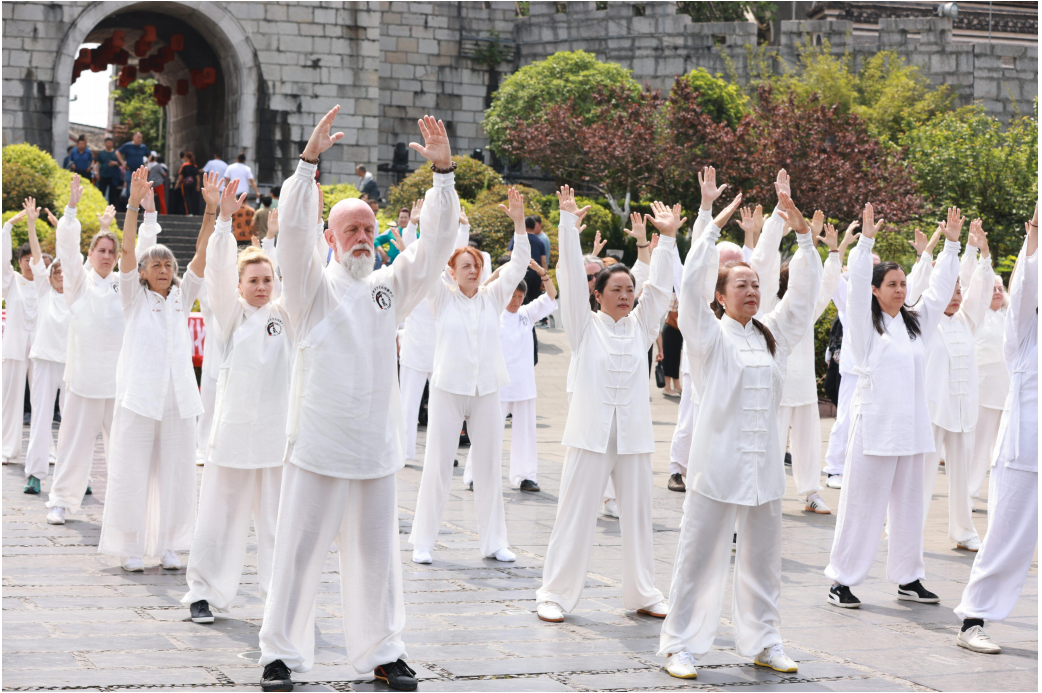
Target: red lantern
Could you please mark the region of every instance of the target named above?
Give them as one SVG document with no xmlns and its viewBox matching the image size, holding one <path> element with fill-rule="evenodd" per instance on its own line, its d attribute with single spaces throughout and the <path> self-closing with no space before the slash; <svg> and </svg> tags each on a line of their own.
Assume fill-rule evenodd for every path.
<svg viewBox="0 0 1042 693">
<path fill-rule="evenodd" d="M 78 56 L 76 60 L 76 64 L 85 65 L 89 65 L 91 61 L 91 50 L 87 48 L 81 48 L 79 52 Z"/>
<path fill-rule="evenodd" d="M 125 78 L 128 84 L 136 80 L 138 71 L 137 67 L 128 65 L 122 69 L 121 74 L 125 76 Z"/>
<path fill-rule="evenodd" d="M 176 82 L 176 93 L 180 96 L 184 96 L 188 94 L 188 90 L 189 86 L 188 80 L 181 79 Z"/>
<path fill-rule="evenodd" d="M 113 59 L 116 65 L 125 66 L 127 65 L 129 60 L 130 54 L 124 49 L 120 49 L 115 55 Z"/>
<path fill-rule="evenodd" d="M 158 54 L 158 61 L 164 64 L 171 62 L 174 58 L 174 52 L 170 46 L 164 46 L 159 49 Z"/>
<path fill-rule="evenodd" d="M 150 43 L 156 41 L 156 27 L 153 25 L 147 25 L 143 27 L 143 37 Z"/>
<path fill-rule="evenodd" d="M 184 39 L 183 35 L 179 34 L 174 34 L 170 40 L 170 46 L 173 51 L 178 52 L 182 51 L 184 48 Z"/>
<path fill-rule="evenodd" d="M 212 67 L 205 67 L 202 72 L 202 77 L 203 83 L 207 86 L 215 84 L 216 80 L 216 70 Z"/>
<path fill-rule="evenodd" d="M 91 71 L 97 73 L 102 72 L 107 68 L 107 64 L 105 61 L 103 56 L 95 49 L 92 53 L 92 57 L 90 65 Z"/>
<path fill-rule="evenodd" d="M 190 78 L 192 86 L 199 90 L 206 88 L 202 81 L 202 70 L 192 70 L 190 73 Z"/>
<path fill-rule="evenodd" d="M 151 68 L 154 73 L 163 73 L 165 68 L 163 61 L 159 60 L 157 56 L 151 56 L 149 60 Z"/>
<path fill-rule="evenodd" d="M 140 74 L 148 74 L 152 72 L 152 62 L 150 58 L 144 58 L 139 61 L 138 66 L 138 70 Z"/>
<path fill-rule="evenodd" d="M 147 42 L 142 38 L 139 38 L 134 45 L 134 55 L 140 58 L 144 58 L 151 49 L 151 44 Z"/>
<path fill-rule="evenodd" d="M 114 48 L 118 50 L 123 48 L 125 44 L 125 32 L 122 30 L 115 30 L 111 38 L 111 44 Z"/>
</svg>

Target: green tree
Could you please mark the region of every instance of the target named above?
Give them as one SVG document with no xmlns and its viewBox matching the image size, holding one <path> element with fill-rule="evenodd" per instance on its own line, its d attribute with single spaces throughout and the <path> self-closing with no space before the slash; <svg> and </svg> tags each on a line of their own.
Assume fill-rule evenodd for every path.
<svg viewBox="0 0 1042 693">
<path fill-rule="evenodd" d="M 502 183 L 502 178 L 494 169 L 468 156 L 458 155 L 452 157 L 457 166 L 455 173 L 455 188 L 461 200 L 474 201 L 482 192 Z M 426 162 L 415 171 L 407 176 L 398 184 L 388 190 L 388 205 L 395 210 L 404 207 L 411 207 L 415 200 L 421 198 L 433 184 L 433 173 Z"/>
<path fill-rule="evenodd" d="M 157 104 L 153 96 L 153 88 L 158 82 L 150 77 L 134 80 L 128 87 L 114 89 L 112 97 L 115 102 L 115 108 L 120 118 L 120 126 L 125 127 L 128 136 L 135 131 L 141 131 L 144 142 L 156 151 L 162 152 L 165 147 L 164 109 Z"/>
<path fill-rule="evenodd" d="M 579 115 L 588 116 L 598 109 L 594 97 L 598 87 L 619 87 L 622 94 L 630 94 L 635 99 L 641 94 L 641 87 L 628 70 L 617 64 L 600 62 L 594 54 L 583 51 L 557 52 L 543 60 L 525 66 L 505 79 L 493 97 L 491 107 L 485 112 L 483 126 L 489 141 L 489 146 L 500 158 L 509 155 L 504 149 L 510 139 L 511 130 L 518 121 L 528 124 L 541 119 L 548 107 L 573 102 Z"/>
<path fill-rule="evenodd" d="M 704 113 L 718 123 L 726 123 L 732 128 L 736 127 L 741 119 L 749 113 L 749 100 L 738 85 L 730 83 L 717 76 L 713 76 L 703 68 L 696 68 L 682 77 L 688 84 L 693 92 L 698 94 L 696 101 Z"/>
<path fill-rule="evenodd" d="M 677 14 L 687 14 L 695 22 L 727 22 L 754 21 L 758 27 L 758 38 L 761 43 L 766 42 L 769 37 L 770 23 L 776 16 L 776 3 L 756 0 L 712 1 L 699 0 L 695 1 L 683 1 L 677 2 Z"/>
</svg>

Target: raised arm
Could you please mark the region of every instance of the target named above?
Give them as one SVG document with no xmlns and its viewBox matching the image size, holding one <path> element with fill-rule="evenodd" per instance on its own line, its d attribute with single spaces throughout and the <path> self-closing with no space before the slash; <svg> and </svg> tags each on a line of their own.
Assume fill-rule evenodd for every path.
<svg viewBox="0 0 1042 693">
<path fill-rule="evenodd" d="M 19 212 L 8 221 L 3 224 L 2 233 L 2 277 L 3 295 L 5 298 L 10 296 L 15 272 L 12 263 L 13 259 L 12 236 L 13 225 L 26 217 L 26 212 L 23 210 Z"/>
<path fill-rule="evenodd" d="M 566 184 L 557 193 L 560 208 L 559 235 L 559 259 L 557 269 L 557 278 L 560 286 L 562 322 L 573 353 L 579 349 L 581 340 L 592 314 L 590 307 L 588 283 L 585 276 L 585 270 L 577 225 L 589 210 L 589 206 L 579 209 L 574 199 L 574 191 Z"/>
<path fill-rule="evenodd" d="M 1019 349 L 1029 333 L 1037 330 L 1038 292 L 1038 207 L 1036 202 L 1035 214 L 1031 222 L 1026 223 L 1027 234 L 1010 281 L 1010 304 L 1005 318 L 1003 342 L 1003 349 L 1007 367 L 1012 369 L 1016 362 Z"/>
<path fill-rule="evenodd" d="M 632 313 L 644 332 L 647 349 L 654 343 L 660 332 L 660 324 L 669 309 L 673 294 L 673 272 L 674 256 L 677 252 L 676 243 L 676 235 L 687 219 L 680 216 L 680 205 L 675 205 L 672 209 L 657 201 L 652 203 L 653 216 L 648 217 L 659 232 L 659 242 L 652 255 L 649 278 L 640 291 L 640 300 Z"/>
<path fill-rule="evenodd" d="M 499 204 L 499 209 L 505 212 L 514 223 L 514 242 L 510 261 L 500 269 L 498 278 L 488 284 L 487 290 L 494 298 L 495 304 L 502 310 L 510 301 L 516 288 L 524 276 L 531 260 L 531 249 L 525 225 L 524 202 L 522 194 L 513 187 L 508 192 L 508 205 Z"/>
<path fill-rule="evenodd" d="M 825 243 L 829 250 L 828 256 L 823 266 L 821 283 L 814 311 L 813 323 L 818 320 L 834 297 L 839 282 L 841 269 L 840 255 L 837 242 L 838 234 L 832 224 L 826 224 L 824 228 L 825 233 L 819 240 Z"/>
<path fill-rule="evenodd" d="M 781 262 L 780 244 L 785 232 L 785 219 L 780 215 L 780 205 L 775 208 L 770 218 L 764 224 L 762 234 L 758 240 L 749 263 L 758 275 L 762 299 L 761 305 L 770 302 L 764 300 L 777 295 L 779 289 Z M 789 195 L 791 190 L 790 179 L 785 169 L 780 169 L 775 185 L 779 200 L 782 194 Z"/>
<path fill-rule="evenodd" d="M 871 309 L 873 264 L 872 251 L 876 234 L 884 224 L 884 220 L 874 221 L 874 207 L 868 202 L 863 211 L 863 226 L 859 241 L 850 254 L 848 262 L 848 293 L 846 301 L 846 320 L 843 324 L 846 348 L 845 354 L 849 352 L 853 365 L 862 367 L 866 366 L 874 328 Z"/>
<path fill-rule="evenodd" d="M 26 214 L 27 224 L 28 240 L 30 247 L 32 265 L 38 265 L 42 263 L 42 254 L 37 232 L 36 225 L 41 210 L 36 205 L 35 198 L 30 197 L 23 200 L 23 208 Z"/>
<path fill-rule="evenodd" d="M 78 176 L 74 174 L 70 189 L 70 198 L 62 216 L 55 225 L 55 245 L 57 259 L 61 261 L 63 278 L 63 296 L 68 306 L 72 306 L 82 295 L 86 287 L 87 273 L 80 250 L 81 244 L 81 225 L 77 218 L 76 207 L 82 194 Z M 110 207 L 114 216 L 114 207 Z M 107 225 L 101 230 L 107 230 Z M 108 208 L 104 214 L 108 215 Z"/>
<path fill-rule="evenodd" d="M 711 223 L 692 245 L 684 263 L 684 272 L 681 291 L 678 295 L 678 324 L 688 349 L 688 356 L 692 363 L 703 363 L 718 343 L 721 333 L 720 325 L 705 296 L 705 287 L 711 282 L 715 286 L 719 268 L 718 252 L 716 246 L 720 233 L 720 228 Z"/>
<path fill-rule="evenodd" d="M 120 272 L 125 274 L 135 272 L 137 268 L 136 246 L 137 226 L 140 207 L 145 196 L 152 194 L 152 183 L 147 180 L 148 168 L 142 165 L 132 175 L 127 210 L 124 221 L 122 248 L 119 263 Z"/>
<path fill-rule="evenodd" d="M 958 277 L 960 244 L 959 239 L 963 222 L 961 211 L 957 208 L 950 208 L 944 231 L 946 240 L 943 249 L 936 259 L 928 286 L 923 293 L 919 311 L 921 328 L 926 335 L 931 335 L 952 298 Z"/>
<path fill-rule="evenodd" d="M 233 234 L 230 216 L 226 220 L 223 214 L 216 223 L 214 232 L 209 239 L 206 251 L 206 267 L 204 282 L 208 299 L 218 331 L 223 341 L 231 336 L 234 325 L 241 308 L 238 298 L 237 245 Z"/>
<path fill-rule="evenodd" d="M 965 260 L 967 255 L 976 256 L 979 248 L 980 259 L 973 262 L 969 269 L 969 277 L 966 282 L 961 284 L 963 288 L 963 300 L 959 310 L 965 318 L 972 333 L 976 332 L 983 323 L 990 305 L 995 281 L 987 238 L 987 234 L 983 231 L 981 220 L 977 219 L 971 222 L 967 249 L 963 254 L 964 259 L 960 266 L 960 283 L 966 271 Z M 973 252 L 968 251 L 973 246 Z"/>
<path fill-rule="evenodd" d="M 818 301 L 822 272 L 821 258 L 814 247 L 812 229 L 787 193 L 779 194 L 780 213 L 796 233 L 797 250 L 789 263 L 789 283 L 785 295 L 765 319 L 775 336 L 788 352 L 808 333 L 816 318 L 815 309 Z"/>
</svg>

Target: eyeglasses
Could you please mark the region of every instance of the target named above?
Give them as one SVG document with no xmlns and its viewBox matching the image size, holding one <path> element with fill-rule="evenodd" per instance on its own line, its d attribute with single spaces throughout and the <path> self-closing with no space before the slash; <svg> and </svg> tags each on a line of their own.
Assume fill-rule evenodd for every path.
<svg viewBox="0 0 1042 693">
<path fill-rule="evenodd" d="M 587 281 L 591 281 L 594 279 L 596 275 L 592 274 L 588 274 L 586 275 Z"/>
</svg>

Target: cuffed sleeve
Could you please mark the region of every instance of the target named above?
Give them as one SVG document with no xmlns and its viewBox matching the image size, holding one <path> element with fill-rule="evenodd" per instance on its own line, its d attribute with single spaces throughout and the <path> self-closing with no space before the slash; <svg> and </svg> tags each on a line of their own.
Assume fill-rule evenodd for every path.
<svg viewBox="0 0 1042 693">
<path fill-rule="evenodd" d="M 676 238 L 669 236 L 660 236 L 658 246 L 653 252 L 650 267 L 650 274 L 640 291 L 641 301 L 632 311 L 637 322 L 645 332 L 646 341 L 645 348 L 650 348 L 657 338 L 660 331 L 661 323 L 669 309 L 672 300 L 673 268 L 673 256 L 677 253 Z"/>
<path fill-rule="evenodd" d="M 55 234 L 56 258 L 62 262 L 63 284 L 63 296 L 67 305 L 71 307 L 83 294 L 86 286 L 87 271 L 84 265 L 84 260 L 80 252 L 81 226 L 75 215 L 75 209 L 66 207 L 65 212 L 58 223 Z M 114 266 L 114 271 L 118 271 L 118 266 Z"/>
<path fill-rule="evenodd" d="M 237 287 L 238 283 L 237 264 L 238 248 L 233 234 L 231 221 L 218 220 L 207 246 L 207 264 L 204 280 L 209 303 L 222 341 L 230 338 L 237 316 L 241 310 Z"/>
<path fill-rule="evenodd" d="M 781 264 L 780 244 L 784 234 L 785 221 L 781 216 L 777 206 L 772 214 L 765 223 L 760 237 L 749 261 L 750 266 L 758 275 L 761 293 L 761 314 L 770 310 L 773 306 L 779 289 Z"/>
<path fill-rule="evenodd" d="M 960 310 L 967 320 L 971 333 L 975 334 L 984 321 L 989 308 L 994 288 L 994 274 L 990 257 L 982 258 L 973 263 L 973 269 L 967 282 L 963 285 L 963 300 Z M 960 266 L 960 283 L 964 268 Z M 963 256 L 969 255 L 968 250 Z"/>
<path fill-rule="evenodd" d="M 873 269 L 872 254 L 875 239 L 861 236 L 850 254 L 848 262 L 848 294 L 846 304 L 846 316 L 847 320 L 844 324 L 844 334 L 850 336 L 845 340 L 844 363 L 848 353 L 854 366 L 865 367 L 872 338 L 873 325 L 871 307 L 872 294 L 871 283 Z"/>
<path fill-rule="evenodd" d="M 557 279 L 559 284 L 562 321 L 572 352 L 578 351 L 584 333 L 592 314 L 590 307 L 588 283 L 585 278 L 585 271 L 579 237 L 576 227 L 577 216 L 561 209 L 559 227 L 559 240 L 560 250 L 557 271 Z"/>
<path fill-rule="evenodd" d="M 322 284 L 325 255 L 321 256 L 315 237 L 315 219 L 318 212 L 318 196 L 314 178 L 316 166 L 300 160 L 295 173 L 285 183 L 280 197 L 279 214 L 279 232 L 276 246 L 282 275 L 285 307 L 297 331 L 310 309 Z"/>
<path fill-rule="evenodd" d="M 10 296 L 11 286 L 14 279 L 12 239 L 12 231 L 13 227 L 11 223 L 4 223 L 2 230 L 2 277 L 3 295 L 5 299 Z"/>
<path fill-rule="evenodd" d="M 158 212 L 145 212 L 143 215 L 143 221 L 139 227 L 137 235 L 136 248 L 136 252 L 140 253 L 157 244 L 157 236 L 162 232 L 157 219 Z"/>
<path fill-rule="evenodd" d="M 721 230 L 711 223 L 697 241 L 691 246 L 686 259 L 678 312 L 678 324 L 686 345 L 693 372 L 700 371 L 694 364 L 702 365 L 716 346 L 721 336 L 720 324 L 704 295 L 704 289 L 710 279 L 715 283 L 719 265 L 718 252 L 716 245 Z"/>
<path fill-rule="evenodd" d="M 486 290 L 492 294 L 496 305 L 502 310 L 510 301 L 516 288 L 525 275 L 531 256 L 531 248 L 527 233 L 514 235 L 514 245 L 509 262 L 501 268 L 499 276 L 489 284 Z"/>
<path fill-rule="evenodd" d="M 788 353 L 808 332 L 816 318 L 815 311 L 818 301 L 822 272 L 822 264 L 820 256 L 814 247 L 810 232 L 797 235 L 797 250 L 789 263 L 789 279 L 786 293 L 775 308 L 770 312 L 766 319 L 775 335 Z"/>
<path fill-rule="evenodd" d="M 960 263 L 959 277 L 960 283 L 964 290 L 969 286 L 973 274 L 977 267 L 978 249 L 974 246 L 967 244 L 963 253 Z"/>
<path fill-rule="evenodd" d="M 946 240 L 942 252 L 937 256 L 928 286 L 922 296 L 922 304 L 919 309 L 920 324 L 923 334 L 932 335 L 953 295 L 959 272 L 959 253 L 961 246 L 959 242 Z"/>
<path fill-rule="evenodd" d="M 1020 251 L 1015 269 L 1010 281 L 1010 303 L 1004 325 L 1003 350 L 1007 366 L 1012 371 L 1022 343 L 1029 338 L 1029 331 L 1036 330 L 1038 303 L 1038 251 L 1031 255 L 1027 256 L 1027 239 Z"/>
</svg>

